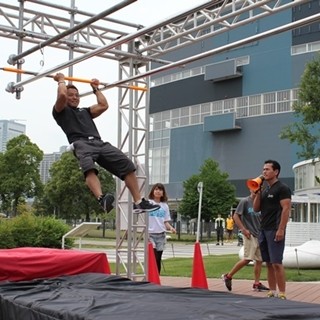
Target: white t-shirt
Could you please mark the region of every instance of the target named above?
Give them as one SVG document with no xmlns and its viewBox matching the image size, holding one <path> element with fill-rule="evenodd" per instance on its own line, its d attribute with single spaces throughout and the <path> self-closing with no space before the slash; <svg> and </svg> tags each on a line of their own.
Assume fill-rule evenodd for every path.
<svg viewBox="0 0 320 320">
<path fill-rule="evenodd" d="M 162 202 L 158 203 L 151 199 L 149 200 L 152 204 L 156 204 L 160 205 L 160 208 L 156 210 L 149 212 L 149 227 L 148 229 L 149 233 L 161 233 L 166 231 L 165 222 L 170 221 L 171 221 L 170 213 L 168 204 L 164 202 Z"/>
</svg>

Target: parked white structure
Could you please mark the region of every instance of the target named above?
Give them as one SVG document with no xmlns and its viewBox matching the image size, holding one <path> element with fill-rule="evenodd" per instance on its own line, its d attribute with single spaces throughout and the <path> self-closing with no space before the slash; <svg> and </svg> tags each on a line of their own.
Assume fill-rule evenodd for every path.
<svg viewBox="0 0 320 320">
<path fill-rule="evenodd" d="M 320 158 L 314 158 L 316 159 L 307 160 L 296 163 L 293 167 L 295 182 L 295 190 L 292 199 L 292 209 L 290 221 L 287 227 L 286 244 L 290 246 L 300 245 L 309 240 L 320 240 Z M 320 247 L 319 249 L 319 255 L 320 253 Z"/>
</svg>

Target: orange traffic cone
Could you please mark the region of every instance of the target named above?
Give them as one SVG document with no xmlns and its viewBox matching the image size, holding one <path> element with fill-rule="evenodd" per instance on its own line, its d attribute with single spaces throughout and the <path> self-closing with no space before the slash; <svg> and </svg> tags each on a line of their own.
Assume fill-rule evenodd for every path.
<svg viewBox="0 0 320 320">
<path fill-rule="evenodd" d="M 158 270 L 155 257 L 154 252 L 153 246 L 151 242 L 149 242 L 148 247 L 148 281 L 155 284 L 161 284 Z"/>
<path fill-rule="evenodd" d="M 195 243 L 194 252 L 193 269 L 191 287 L 195 288 L 208 289 L 208 285 L 205 271 L 202 256 L 200 244 L 201 243 L 197 242 Z"/>
</svg>

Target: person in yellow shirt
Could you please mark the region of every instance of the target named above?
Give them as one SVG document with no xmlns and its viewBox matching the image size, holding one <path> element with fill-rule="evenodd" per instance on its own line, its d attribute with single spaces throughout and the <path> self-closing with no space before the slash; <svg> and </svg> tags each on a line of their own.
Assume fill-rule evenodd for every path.
<svg viewBox="0 0 320 320">
<path fill-rule="evenodd" d="M 227 240 L 228 242 L 232 242 L 233 240 L 233 233 L 234 225 L 234 221 L 231 214 L 230 213 L 226 220 L 226 228 L 228 236 Z"/>
</svg>

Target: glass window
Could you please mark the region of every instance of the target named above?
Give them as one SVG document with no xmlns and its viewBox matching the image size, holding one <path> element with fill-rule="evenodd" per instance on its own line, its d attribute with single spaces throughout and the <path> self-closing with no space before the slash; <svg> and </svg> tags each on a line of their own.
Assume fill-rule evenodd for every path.
<svg viewBox="0 0 320 320">
<path fill-rule="evenodd" d="M 310 43 L 308 46 L 308 50 L 312 52 L 316 51 L 320 51 L 320 42 L 318 41 L 316 42 Z"/>
<path fill-rule="evenodd" d="M 195 105 L 191 107 L 191 115 L 201 114 L 200 113 L 200 105 Z"/>
<path fill-rule="evenodd" d="M 166 111 L 164 111 L 160 114 L 162 114 L 162 120 L 166 120 L 170 119 L 170 110 Z"/>
<path fill-rule="evenodd" d="M 314 186 L 318 188 L 320 187 L 320 178 L 319 169 L 319 165 L 318 165 L 316 169 L 315 167 L 315 179 Z M 319 164 L 319 162 L 317 163 Z"/>
<path fill-rule="evenodd" d="M 266 114 L 275 113 L 276 109 L 276 104 L 274 103 L 268 103 L 270 104 L 265 104 L 263 107 L 263 113 Z"/>
<path fill-rule="evenodd" d="M 166 83 L 171 82 L 171 75 L 165 75 L 167 76 L 163 76 L 163 82 Z"/>
<path fill-rule="evenodd" d="M 208 113 L 210 113 L 210 103 L 205 103 L 201 104 L 201 114 Z"/>
<path fill-rule="evenodd" d="M 246 65 L 250 63 L 250 57 L 248 56 L 242 56 L 244 57 L 239 57 L 235 59 L 236 61 L 236 66 L 241 66 Z"/>
<path fill-rule="evenodd" d="M 222 113 L 223 107 L 223 101 L 215 101 L 213 102 L 212 103 L 212 114 L 218 114 Z"/>
<path fill-rule="evenodd" d="M 189 125 L 189 117 L 181 117 L 180 120 L 180 125 L 183 126 Z"/>
<path fill-rule="evenodd" d="M 248 107 L 238 107 L 237 110 L 237 118 L 247 117 L 248 115 Z"/>
<path fill-rule="evenodd" d="M 162 122 L 154 122 L 153 129 L 155 131 L 162 129 Z"/>
<path fill-rule="evenodd" d="M 261 105 L 261 95 L 252 95 L 254 96 L 249 96 L 249 106 Z"/>
<path fill-rule="evenodd" d="M 170 144 L 170 140 L 168 138 L 160 140 L 162 141 L 161 146 L 164 147 L 168 147 Z"/>
<path fill-rule="evenodd" d="M 179 118 L 175 118 L 177 119 L 172 119 L 171 122 L 171 126 L 172 128 L 177 127 L 179 127 L 180 123 Z"/>
<path fill-rule="evenodd" d="M 180 109 L 174 109 L 172 110 L 171 111 L 171 117 L 174 118 L 179 118 L 180 114 Z"/>
<path fill-rule="evenodd" d="M 161 113 L 156 113 L 152 115 L 152 117 L 154 120 L 154 122 L 157 122 L 158 120 L 158 122 L 162 120 L 162 116 Z"/>
<path fill-rule="evenodd" d="M 317 222 L 317 204 L 313 203 L 312 203 L 310 205 L 310 222 L 314 222 L 313 223 Z"/>
<path fill-rule="evenodd" d="M 302 44 L 302 45 L 293 46 L 291 50 L 291 54 L 293 55 L 305 53 L 307 51 L 306 46 L 306 44 Z"/>
<path fill-rule="evenodd" d="M 170 130 L 168 129 L 164 129 L 166 130 L 162 130 L 162 138 L 166 138 L 170 136 Z"/>
<path fill-rule="evenodd" d="M 241 107 L 248 106 L 248 99 L 249 101 L 248 97 L 240 97 L 236 99 L 236 103 L 237 107 Z"/>
<path fill-rule="evenodd" d="M 277 112 L 286 112 L 291 111 L 291 105 L 290 101 L 286 101 L 288 102 L 278 102 L 277 107 Z"/>
<path fill-rule="evenodd" d="M 235 105 L 235 99 L 226 99 L 228 100 L 224 100 L 224 112 L 230 112 L 234 111 Z"/>
<path fill-rule="evenodd" d="M 181 108 L 181 117 L 185 116 L 189 116 L 190 112 L 190 108 L 188 107 L 185 107 Z"/>
<path fill-rule="evenodd" d="M 191 116 L 190 123 L 191 124 L 199 124 L 200 122 L 200 114 L 195 115 Z"/>
<path fill-rule="evenodd" d="M 249 116 L 252 116 L 261 115 L 261 107 L 260 105 L 258 106 L 250 106 L 249 109 Z"/>
</svg>

